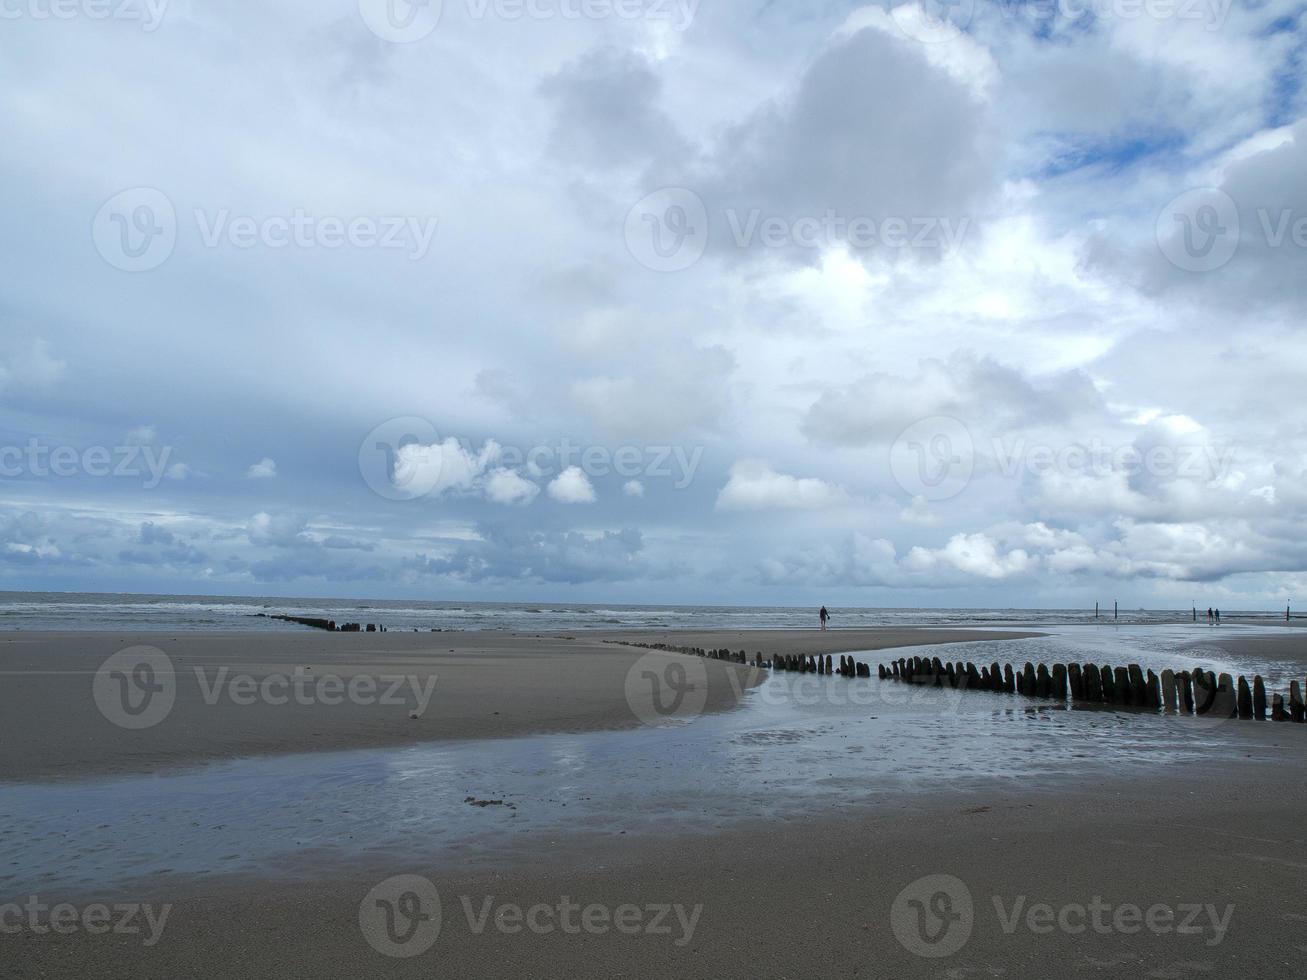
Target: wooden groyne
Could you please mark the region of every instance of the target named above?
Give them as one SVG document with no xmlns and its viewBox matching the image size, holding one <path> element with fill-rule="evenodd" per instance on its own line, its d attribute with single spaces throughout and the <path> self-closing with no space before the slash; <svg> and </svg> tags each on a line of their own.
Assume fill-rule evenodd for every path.
<svg viewBox="0 0 1307 980">
<path fill-rule="evenodd" d="M 1236 679 L 1226 672 L 1219 675 L 1201 668 L 1180 671 L 1164 670 L 1159 675 L 1136 664 L 1121 666 L 1082 664 L 1035 665 L 1028 661 L 1018 670 L 995 662 L 978 668 L 972 662 L 942 662 L 939 657 L 905 657 L 877 667 L 879 678 L 926 686 L 981 690 L 1055 701 L 1110 705 L 1179 714 L 1206 715 L 1218 718 L 1307 722 L 1307 707 L 1303 700 L 1303 688 L 1297 680 L 1291 683 L 1287 698 L 1278 692 L 1269 696 L 1261 675 L 1254 676 L 1251 683 L 1242 675 Z"/>
<path fill-rule="evenodd" d="M 604 640 L 608 643 L 719 660 L 773 670 L 830 675 L 836 674 L 846 677 L 871 677 L 868 664 L 856 662 L 852 656 L 841 655 L 837 667 L 831 655 L 817 656 L 777 654 L 766 660 L 760 651 L 749 657 L 746 650 L 710 649 L 661 643 L 647 643 L 632 641 Z"/>
<path fill-rule="evenodd" d="M 360 623 L 347 623 L 337 626 L 336 621 L 323 618 L 291 616 L 287 615 L 273 615 L 258 613 L 257 617 L 277 620 L 322 630 L 336 632 L 386 632 L 386 626 L 368 623 L 365 629 Z"/>
</svg>

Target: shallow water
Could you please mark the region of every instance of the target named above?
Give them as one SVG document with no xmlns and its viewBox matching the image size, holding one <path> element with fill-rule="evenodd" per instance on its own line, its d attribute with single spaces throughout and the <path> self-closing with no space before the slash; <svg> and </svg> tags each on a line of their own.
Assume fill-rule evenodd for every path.
<svg viewBox="0 0 1307 980">
<path fill-rule="evenodd" d="M 266 617 L 277 614 L 334 619 L 339 622 L 382 623 L 394 630 L 494 630 L 691 629 L 811 628 L 817 626 L 815 607 L 528 603 L 254 597 L 0 592 L 0 630 L 143 630 L 190 631 L 237 630 L 302 631 L 306 628 Z M 914 625 L 949 626 L 991 623 L 1038 624 L 1087 624 L 1093 622 L 1093 609 L 832 608 L 835 627 Z M 1120 610 L 1120 623 L 1161 623 L 1188 619 L 1189 610 Z M 1239 614 L 1278 621 L 1282 610 Z M 1099 623 L 1111 621 L 1109 611 Z"/>
<path fill-rule="evenodd" d="M 522 844 L 566 836 L 708 832 L 743 823 L 756 829 L 768 818 L 798 819 L 833 810 L 895 801 L 910 793 L 943 788 L 980 794 L 1013 781 L 1039 786 L 1065 777 L 1120 776 L 1197 759 L 1271 758 L 1274 739 L 1307 738 L 1306 726 L 1173 717 L 1102 708 L 1081 710 L 1005 695 L 920 688 L 887 681 L 779 673 L 746 694 L 740 709 L 663 727 L 236 760 L 168 774 L 40 784 L 8 784 L 0 792 L 0 897 L 46 890 L 108 887 L 148 876 L 242 872 L 296 876 L 379 855 L 493 857 Z M 1048 637 L 878 651 L 859 656 L 873 665 L 909 653 L 980 662 L 1087 661 L 1117 665 L 1132 661 L 1157 670 L 1194 666 L 1288 677 L 1300 666 L 1181 653 L 1196 631 L 1185 627 L 1068 628 Z M 465 802 L 466 797 L 504 802 L 481 808 Z"/>
</svg>

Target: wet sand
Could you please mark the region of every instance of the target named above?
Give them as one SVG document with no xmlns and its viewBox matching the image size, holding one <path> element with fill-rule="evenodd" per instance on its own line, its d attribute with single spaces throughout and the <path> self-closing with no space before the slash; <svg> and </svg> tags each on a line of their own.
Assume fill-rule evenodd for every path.
<svg viewBox="0 0 1307 980">
<path fill-rule="evenodd" d="M 3 964 L 17 976 L 226 977 L 488 976 L 493 977 L 969 977 L 1130 976 L 1173 980 L 1299 974 L 1307 948 L 1307 840 L 1301 815 L 1307 802 L 1307 726 L 1249 722 L 1187 728 L 1183 757 L 1154 751 L 1154 742 L 1180 720 L 1105 712 L 1102 719 L 1138 736 L 1140 756 L 1157 762 L 1116 771 L 1093 762 L 1101 736 L 1002 696 L 973 691 L 960 709 L 923 718 L 914 751 L 944 753 L 926 791 L 859 794 L 825 776 L 831 743 L 816 741 L 797 755 L 823 793 L 797 809 L 735 818 L 694 833 L 677 832 L 698 796 L 635 803 L 600 831 L 533 825 L 506 806 L 465 807 L 480 831 L 456 847 L 377 850 L 346 863 L 306 845 L 255 875 L 161 874 L 99 894 L 104 902 L 169 904 L 168 920 L 150 946 L 145 922 L 131 934 L 38 933 L 27 927 L 0 935 Z M 285 637 L 146 638 L 181 662 L 277 671 L 312 651 L 315 669 L 435 669 L 454 694 L 445 708 L 474 729 L 490 709 L 553 699 L 553 677 L 597 684 L 563 706 L 534 706 L 481 734 L 585 730 L 606 744 L 602 729 L 631 727 L 633 713 L 622 692 L 626 673 L 644 652 L 602 642 L 615 633 L 566 639 L 479 634 L 457 644 L 424 635 L 351 636 L 357 645 L 332 651 L 326 635 L 275 653 Z M 157 757 L 171 763 L 200 758 L 186 740 L 209 737 L 223 754 L 247 753 L 258 724 L 234 706 L 194 717 L 178 696 L 179 728 L 163 738 L 172 717 L 144 733 L 146 744 L 126 767 L 96 750 L 60 743 L 65 771 L 131 772 Z M 416 937 L 393 948 L 414 956 L 384 956 L 367 938 L 386 902 L 393 913 L 412 885 L 379 887 L 393 875 L 419 875 L 435 886 L 441 915 L 438 933 L 415 917 Z M 903 645 L 903 630 L 734 636 L 732 648 L 810 652 Z M 986 741 L 966 742 L 973 711 L 989 715 L 986 701 L 1034 734 L 1019 743 L 1030 756 L 1018 776 L 995 776 Z M 109 636 L 93 651 L 65 637 L 49 638 L 66 656 L 41 697 L 67 719 L 76 715 L 52 693 L 68 697 L 102 656 L 133 641 Z M 340 747 L 398 744 L 380 719 L 349 710 L 323 727 Z M 1223 650 L 1281 661 L 1304 662 L 1303 649 L 1263 635 L 1222 635 Z M 710 673 L 710 711 L 730 708 L 751 670 L 698 659 Z M 23 893 L 86 907 L 95 890 L 36 882 Z M 726 645 L 726 637 L 656 633 L 622 638 L 705 646 Z M 1058 739 L 1064 758 L 1041 776 L 1041 738 Z M 17 654 L 0 642 L 8 668 L 50 658 L 50 648 Z M 859 750 L 911 761 L 892 735 Z M 553 780 L 564 805 L 577 771 L 560 765 Z M 720 778 L 704 770 L 696 792 L 722 795 Z M 1064 756 L 1076 744 L 1086 754 L 1082 779 Z M 81 736 L 101 739 L 107 726 L 82 719 Z M 0 796 L 0 830 L 13 836 L 33 830 L 7 824 Z M 303 748 L 299 718 L 280 725 Z M 514 910 L 541 907 L 531 928 Z M 938 631 L 907 634 L 918 642 L 940 642 Z M 20 704 L 6 675 L 4 707 Z M 914 701 L 902 710 L 925 711 L 941 701 Z M 419 772 L 400 766 L 393 778 L 415 780 Z M 797 789 L 778 777 L 775 794 Z M 758 748 L 765 780 L 769 753 Z"/>
<path fill-rule="evenodd" d="M 583 633 L 576 635 L 483 632 L 332 634 L 309 630 L 302 633 L 32 633 L 0 634 L 0 781 L 156 770 L 203 761 L 246 756 L 409 744 L 433 740 L 507 737 L 533 733 L 621 729 L 641 724 L 625 695 L 629 671 L 647 651 L 606 641 L 630 640 L 772 652 L 813 654 L 1032 634 L 957 630 L 892 628 L 872 630 Z M 92 697 L 95 673 L 112 653 L 139 645 L 154 646 L 168 657 L 176 676 L 175 703 L 164 719 L 148 728 L 133 731 L 109 722 Z M 706 712 L 729 709 L 761 675 L 718 661 L 701 661 L 707 672 Z M 377 679 L 373 696 L 337 698 L 333 690 L 317 687 L 327 677 Z M 269 678 L 276 682 L 270 691 L 288 703 L 268 704 L 259 692 Z M 308 696 L 297 700 L 294 695 L 295 668 L 301 668 Z M 255 694 L 247 696 L 237 677 L 251 677 Z M 392 678 L 403 678 L 391 698 Z"/>
<path fill-rule="evenodd" d="M 985 793 L 937 795 L 854 815 L 819 811 L 807 819 L 759 824 L 751 831 L 706 838 L 606 838 L 571 847 L 540 839 L 532 855 L 498 871 L 468 870 L 456 858 L 444 863 L 394 862 L 326 881 L 180 881 L 108 896 L 115 901 L 172 904 L 159 941 L 147 948 L 140 935 L 35 935 L 27 931 L 0 938 L 14 975 L 130 977 L 332 977 L 387 976 L 804 978 L 1129 977 L 1169 979 L 1299 975 L 1306 948 L 1302 882 L 1307 856 L 1300 814 L 1307 797 L 1302 778 L 1286 779 L 1282 768 L 1259 766 L 1214 775 L 1198 766 L 1151 780 L 1042 792 L 1039 786 L 997 786 Z M 419 874 L 435 886 L 442 914 L 439 933 L 419 955 L 399 959 L 380 954 L 362 938 L 359 906 L 379 882 L 396 874 Z M 950 915 L 971 909 L 971 930 L 932 919 L 937 946 L 920 939 L 911 899 L 929 904 L 937 891 L 912 885 L 927 875 L 949 875 Z M 549 931 L 528 929 L 510 912 L 477 930 L 486 902 L 490 908 L 550 906 L 534 920 Z M 601 912 L 631 906 L 640 909 L 635 933 L 619 934 Z M 657 907 L 680 905 L 692 931 L 672 911 L 654 933 Z M 585 930 L 579 909 L 566 913 L 563 903 L 601 908 Z M 487 837 L 503 831 L 505 814 L 485 812 Z M 1047 904 L 1074 931 L 1064 930 L 1032 907 Z M 957 950 L 937 959 L 921 955 L 966 938 Z M 1151 930 L 1132 909 L 1152 912 Z"/>
</svg>

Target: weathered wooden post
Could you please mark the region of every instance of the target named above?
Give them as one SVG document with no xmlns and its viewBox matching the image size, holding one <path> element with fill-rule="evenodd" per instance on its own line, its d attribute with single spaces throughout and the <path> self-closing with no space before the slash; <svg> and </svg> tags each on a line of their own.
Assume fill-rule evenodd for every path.
<svg viewBox="0 0 1307 980">
<path fill-rule="evenodd" d="M 1099 670 L 1104 703 L 1115 703 L 1116 699 L 1116 688 L 1113 670 L 1109 665 L 1102 665 Z"/>
<path fill-rule="evenodd" d="M 1177 694 L 1177 679 L 1174 671 L 1165 668 L 1161 675 L 1161 689 L 1163 705 L 1167 712 L 1176 712 L 1178 707 Z"/>
<path fill-rule="evenodd" d="M 1139 707 L 1146 707 L 1147 697 L 1147 690 L 1146 679 L 1139 664 L 1130 664 L 1127 668 L 1132 697 L 1127 702 Z"/>
<path fill-rule="evenodd" d="M 1290 714 L 1292 722 L 1303 723 L 1307 718 L 1307 703 L 1305 705 L 1299 681 L 1291 681 L 1290 692 Z"/>
<path fill-rule="evenodd" d="M 1227 673 L 1219 674 L 1217 689 L 1217 702 L 1212 711 L 1222 718 L 1238 717 L 1238 704 L 1235 683 L 1233 677 Z"/>
<path fill-rule="evenodd" d="M 1265 683 L 1260 675 L 1256 675 L 1253 682 L 1252 705 L 1254 720 L 1266 721 L 1267 701 Z"/>
<path fill-rule="evenodd" d="M 1194 693 L 1192 685 L 1192 677 L 1189 671 L 1183 670 L 1177 676 L 1179 687 L 1179 709 L 1184 715 L 1193 714 L 1195 707 Z"/>
<path fill-rule="evenodd" d="M 1102 682 L 1098 668 L 1093 665 L 1086 665 L 1083 672 L 1085 699 L 1091 703 L 1101 703 L 1103 699 Z"/>
<path fill-rule="evenodd" d="M 1286 721 L 1290 720 L 1290 713 L 1286 710 L 1283 696 L 1278 693 L 1274 693 L 1272 700 L 1272 714 L 1271 716 L 1273 721 Z"/>
<path fill-rule="evenodd" d="M 1021 685 L 1018 692 L 1025 696 L 1030 697 L 1035 696 L 1036 688 L 1036 679 L 1034 667 L 1032 663 L 1027 661 L 1022 670 Z"/>
<path fill-rule="evenodd" d="M 1003 691 L 1003 676 L 1001 668 L 998 662 L 992 662 L 989 669 L 990 685 L 990 689 L 994 691 Z"/>
<path fill-rule="evenodd" d="M 1052 667 L 1052 683 L 1050 691 L 1050 697 L 1063 702 L 1067 699 L 1068 690 L 1066 665 L 1058 663 Z"/>
<path fill-rule="evenodd" d="M 1073 702 L 1086 700 L 1085 680 L 1080 663 L 1071 663 L 1068 668 L 1068 677 L 1071 696 Z"/>
<path fill-rule="evenodd" d="M 1151 710 L 1155 711 L 1161 707 L 1161 695 L 1160 680 L 1153 670 L 1148 669 L 1146 679 L 1146 707 Z"/>
<path fill-rule="evenodd" d="M 1015 693 L 1016 687 L 1014 673 L 1010 663 L 1004 666 L 1004 682 L 1003 689 L 1005 693 Z"/>
<path fill-rule="evenodd" d="M 825 658 L 825 665 L 826 669 L 825 671 L 827 675 L 832 674 L 833 661 L 832 656 L 828 654 Z"/>
<path fill-rule="evenodd" d="M 1114 672 L 1114 682 L 1115 704 L 1128 705 L 1133 702 L 1129 672 L 1126 667 L 1115 667 Z"/>
<path fill-rule="evenodd" d="M 1043 698 L 1050 698 L 1052 685 L 1050 673 L 1046 665 L 1041 663 L 1038 667 L 1036 677 L 1036 696 Z"/>
<path fill-rule="evenodd" d="M 1206 715 L 1211 710 L 1215 695 L 1215 685 L 1213 677 L 1201 667 L 1193 671 L 1193 680 L 1195 707 L 1195 712 L 1200 715 Z"/>
<path fill-rule="evenodd" d="M 979 689 L 983 689 L 984 685 L 981 675 L 976 667 L 973 663 L 968 662 L 966 666 L 965 683 L 968 688 Z"/>
</svg>

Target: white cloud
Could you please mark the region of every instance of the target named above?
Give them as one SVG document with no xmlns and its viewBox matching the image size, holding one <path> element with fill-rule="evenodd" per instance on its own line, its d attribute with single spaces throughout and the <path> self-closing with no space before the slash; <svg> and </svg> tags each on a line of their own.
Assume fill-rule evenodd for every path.
<svg viewBox="0 0 1307 980">
<path fill-rule="evenodd" d="M 940 523 L 940 516 L 931 510 L 929 503 L 924 496 L 918 495 L 913 497 L 909 505 L 902 510 L 899 515 L 900 520 L 906 523 L 928 526 L 933 526 Z"/>
<path fill-rule="evenodd" d="M 638 498 L 642 498 L 645 494 L 645 488 L 643 483 L 638 480 L 630 480 L 623 484 L 623 492 L 626 496 Z"/>
<path fill-rule="evenodd" d="M 842 487 L 814 478 L 800 478 L 776 472 L 767 462 L 760 460 L 741 460 L 734 464 L 727 482 L 718 495 L 716 506 L 720 510 L 820 509 L 848 504 L 850 497 Z"/>
<path fill-rule="evenodd" d="M 246 472 L 246 479 L 270 479 L 277 477 L 277 467 L 275 461 L 269 457 L 265 457 L 258 462 L 249 466 Z"/>
<path fill-rule="evenodd" d="M 596 493 L 586 474 L 578 466 L 571 466 L 566 469 L 556 478 L 548 484 L 547 491 L 550 497 L 559 502 L 568 504 L 591 503 L 596 500 Z"/>
<path fill-rule="evenodd" d="M 521 504 L 529 504 L 539 492 L 538 485 L 522 477 L 515 471 L 503 468 L 497 468 L 491 471 L 486 481 L 485 492 L 487 499 L 495 503 L 506 505 Z"/>
<path fill-rule="evenodd" d="M 395 455 L 393 480 L 396 487 L 419 488 L 424 492 L 436 496 L 446 493 L 456 494 L 474 492 L 488 468 L 499 459 L 501 448 L 494 440 L 487 440 L 480 451 L 474 452 L 464 448 L 455 438 L 449 437 L 441 442 L 428 445 L 413 442 L 402 446 Z"/>
</svg>

